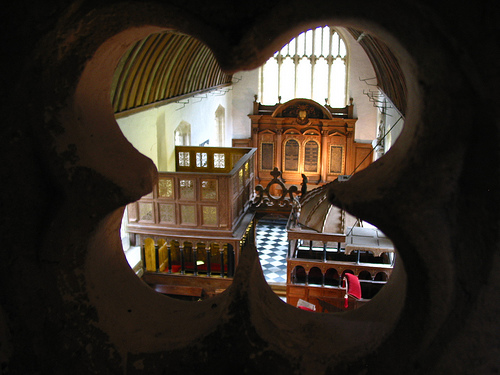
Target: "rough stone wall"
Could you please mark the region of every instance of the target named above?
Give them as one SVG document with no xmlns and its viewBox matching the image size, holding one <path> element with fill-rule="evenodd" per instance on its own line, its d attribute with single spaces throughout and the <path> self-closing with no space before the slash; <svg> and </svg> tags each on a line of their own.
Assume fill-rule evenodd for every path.
<svg viewBox="0 0 500 375">
<path fill-rule="evenodd" d="M 280 374 L 388 374 L 499 373 L 500 329 L 499 188 L 498 63 L 498 12 L 493 1 L 476 1 L 473 7 L 452 2 L 332 1 L 180 1 L 121 2 L 103 1 L 15 3 L 3 8 L 2 37 L 2 169 L 0 279 L 0 373 L 5 374 L 80 374 L 109 373 L 186 374 L 197 372 Z M 220 296 L 202 303 L 186 303 L 156 294 L 133 275 L 120 248 L 119 227 L 123 205 L 150 191 L 155 178 L 154 164 L 135 152 L 116 127 L 109 101 L 109 87 L 114 66 L 128 45 L 156 30 L 173 27 L 201 39 L 211 47 L 225 69 L 235 71 L 258 66 L 298 28 L 325 20 L 370 31 L 387 42 L 400 60 L 408 80 L 409 104 L 403 133 L 387 155 L 348 182 L 332 187 L 331 200 L 381 228 L 397 245 L 400 260 L 389 285 L 365 308 L 343 315 L 312 314 L 281 303 L 264 282 L 254 248 L 244 253 L 232 287 Z"/>
</svg>

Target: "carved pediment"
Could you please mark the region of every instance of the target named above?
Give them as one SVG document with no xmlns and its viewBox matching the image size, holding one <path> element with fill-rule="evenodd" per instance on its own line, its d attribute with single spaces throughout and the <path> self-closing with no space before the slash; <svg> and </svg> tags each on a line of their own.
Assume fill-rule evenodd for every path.
<svg viewBox="0 0 500 375">
<path fill-rule="evenodd" d="M 307 124 L 309 121 L 309 119 L 332 119 L 331 113 L 323 106 L 312 100 L 306 99 L 293 99 L 279 106 L 275 111 L 272 116 L 275 117 L 281 117 L 296 118 L 298 124 L 303 125 Z"/>
</svg>

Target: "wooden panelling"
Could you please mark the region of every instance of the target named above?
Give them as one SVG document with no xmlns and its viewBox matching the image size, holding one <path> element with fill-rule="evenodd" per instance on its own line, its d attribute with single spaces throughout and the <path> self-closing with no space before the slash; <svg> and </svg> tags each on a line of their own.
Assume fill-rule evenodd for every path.
<svg viewBox="0 0 500 375">
<path fill-rule="evenodd" d="M 357 119 L 351 118 L 353 109 L 352 103 L 344 108 L 332 108 L 307 99 L 295 99 L 286 103 L 274 106 L 264 106 L 259 103 L 254 103 L 254 114 L 249 116 L 252 123 L 252 146 L 258 148 L 255 172 L 257 183 L 266 184 L 271 180 L 269 172 L 275 168 L 281 171 L 283 180 L 288 184 L 299 185 L 302 181 L 302 175 L 306 176 L 310 184 L 323 184 L 333 181 L 340 175 L 349 175 L 360 169 L 364 168 L 372 161 L 368 156 L 372 149 L 370 144 L 359 144 L 354 141 L 355 125 Z M 303 118 L 296 114 L 303 112 L 308 114 Z"/>
</svg>

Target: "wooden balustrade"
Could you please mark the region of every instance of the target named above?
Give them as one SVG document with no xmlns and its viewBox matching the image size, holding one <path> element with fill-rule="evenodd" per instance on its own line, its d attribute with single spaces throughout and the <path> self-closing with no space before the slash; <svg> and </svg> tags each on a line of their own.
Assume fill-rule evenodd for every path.
<svg viewBox="0 0 500 375">
<path fill-rule="evenodd" d="M 317 261 L 306 259 L 287 259 L 287 283 L 294 284 L 309 284 L 337 286 L 341 285 L 343 275 L 348 272 L 357 276 L 362 281 L 367 281 L 382 282 L 387 281 L 390 277 L 392 272 L 393 266 L 389 264 L 345 262 L 331 261 Z M 314 279 L 308 275 L 314 275 Z"/>
</svg>

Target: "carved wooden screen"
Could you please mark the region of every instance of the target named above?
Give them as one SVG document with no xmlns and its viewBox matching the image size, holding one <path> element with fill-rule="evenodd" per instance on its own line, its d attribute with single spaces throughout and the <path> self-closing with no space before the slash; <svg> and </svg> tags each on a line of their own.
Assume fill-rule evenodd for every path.
<svg viewBox="0 0 500 375">
<path fill-rule="evenodd" d="M 258 158 L 255 171 L 257 182 L 263 184 L 270 179 L 270 173 L 275 166 L 282 172 L 282 178 L 288 184 L 300 184 L 302 180 L 302 174 L 308 178 L 310 183 L 318 184 L 333 181 L 340 175 L 352 173 L 355 167 L 355 147 L 354 136 L 356 119 L 352 118 L 352 104 L 344 108 L 331 108 L 306 99 L 294 99 L 286 103 L 264 108 L 260 105 L 254 106 L 255 114 L 249 116 L 252 121 L 252 133 L 251 143 L 253 147 L 258 148 Z"/>
<path fill-rule="evenodd" d="M 175 223 L 176 219 L 175 214 L 175 205 L 176 204 L 172 203 L 175 198 L 174 178 L 170 177 L 166 177 L 160 176 L 158 182 L 158 203 L 159 219 L 159 223 L 164 224 L 171 224 Z"/>
</svg>

